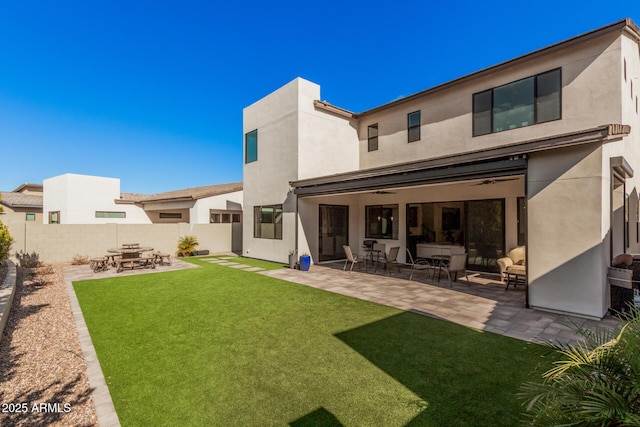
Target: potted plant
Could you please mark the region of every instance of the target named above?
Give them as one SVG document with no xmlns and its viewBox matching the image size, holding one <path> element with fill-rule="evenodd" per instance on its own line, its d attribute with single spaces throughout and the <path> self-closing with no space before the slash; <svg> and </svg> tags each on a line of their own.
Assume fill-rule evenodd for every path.
<svg viewBox="0 0 640 427">
<path fill-rule="evenodd" d="M 311 262 L 311 258 L 309 254 L 305 252 L 300 257 L 300 270 L 303 271 L 308 271 L 310 267 Z"/>
<path fill-rule="evenodd" d="M 289 268 L 294 269 L 295 269 L 296 265 L 296 252 L 298 252 L 294 250 L 290 250 L 289 253 L 288 257 L 289 263 Z"/>
</svg>

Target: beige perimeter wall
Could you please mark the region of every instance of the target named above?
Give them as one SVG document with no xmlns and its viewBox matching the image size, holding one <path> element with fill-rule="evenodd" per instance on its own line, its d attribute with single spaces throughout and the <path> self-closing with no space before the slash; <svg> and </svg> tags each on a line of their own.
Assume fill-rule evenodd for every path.
<svg viewBox="0 0 640 427">
<path fill-rule="evenodd" d="M 44 263 L 70 262 L 76 254 L 92 257 L 107 255 L 107 249 L 117 247 L 124 243 L 138 243 L 142 246 L 149 246 L 156 250 L 175 255 L 179 238 L 186 235 L 195 235 L 199 242 L 198 250 L 208 250 L 213 253 L 231 252 L 232 233 L 231 224 L 79 224 L 57 225 L 26 223 L 8 223 L 9 230 L 14 240 L 11 253 L 19 251 L 36 252 Z"/>
</svg>

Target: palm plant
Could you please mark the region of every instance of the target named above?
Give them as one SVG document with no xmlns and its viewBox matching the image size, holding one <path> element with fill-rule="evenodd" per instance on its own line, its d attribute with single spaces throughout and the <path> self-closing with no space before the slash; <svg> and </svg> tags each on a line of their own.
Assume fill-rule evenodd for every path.
<svg viewBox="0 0 640 427">
<path fill-rule="evenodd" d="M 183 257 L 190 256 L 195 250 L 199 243 L 196 237 L 191 235 L 180 237 L 178 244 L 178 251 L 176 252 L 178 256 Z"/>
<path fill-rule="evenodd" d="M 526 402 L 528 424 L 536 426 L 560 425 L 565 426 L 640 426 L 640 308 L 631 306 L 629 312 L 621 315 L 621 325 L 614 329 L 600 329 L 592 331 L 574 325 L 576 330 L 584 338 L 584 342 L 573 344 L 553 343 L 549 344 L 560 356 L 554 367 L 543 375 L 544 383 L 527 383 L 522 386 L 518 396 Z"/>
</svg>

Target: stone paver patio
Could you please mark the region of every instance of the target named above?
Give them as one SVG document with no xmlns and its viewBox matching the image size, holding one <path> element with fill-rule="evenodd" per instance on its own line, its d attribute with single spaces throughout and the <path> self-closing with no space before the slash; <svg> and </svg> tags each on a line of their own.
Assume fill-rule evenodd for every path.
<svg viewBox="0 0 640 427">
<path fill-rule="evenodd" d="M 450 285 L 446 278 L 439 282 L 428 279 L 424 273 L 414 275 L 414 280 L 409 281 L 409 269 L 401 269 L 400 273 L 376 274 L 354 271 L 350 274 L 342 270 L 342 264 L 314 265 L 308 272 L 284 268 L 260 273 L 266 275 L 301 284 L 438 318 L 469 327 L 537 343 L 553 341 L 573 342 L 580 338 L 571 327 L 572 323 L 589 328 L 613 326 L 617 324 L 617 320 L 609 315 L 600 321 L 551 313 L 525 308 L 525 288 L 521 285 L 505 291 L 505 285 L 496 276 L 480 273 L 469 272 L 470 285 L 463 279 Z"/>
</svg>

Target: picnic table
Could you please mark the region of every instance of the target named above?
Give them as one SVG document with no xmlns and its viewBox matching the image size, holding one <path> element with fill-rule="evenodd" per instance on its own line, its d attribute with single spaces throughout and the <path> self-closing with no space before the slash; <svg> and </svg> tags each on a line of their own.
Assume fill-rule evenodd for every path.
<svg viewBox="0 0 640 427">
<path fill-rule="evenodd" d="M 119 248 L 112 248 L 107 250 L 109 253 L 118 254 L 112 258 L 117 272 L 121 272 L 125 268 L 156 268 L 156 257 L 152 255 L 144 255 L 144 253 L 153 251 L 153 247 L 142 247 L 137 244 L 124 244 Z"/>
</svg>

